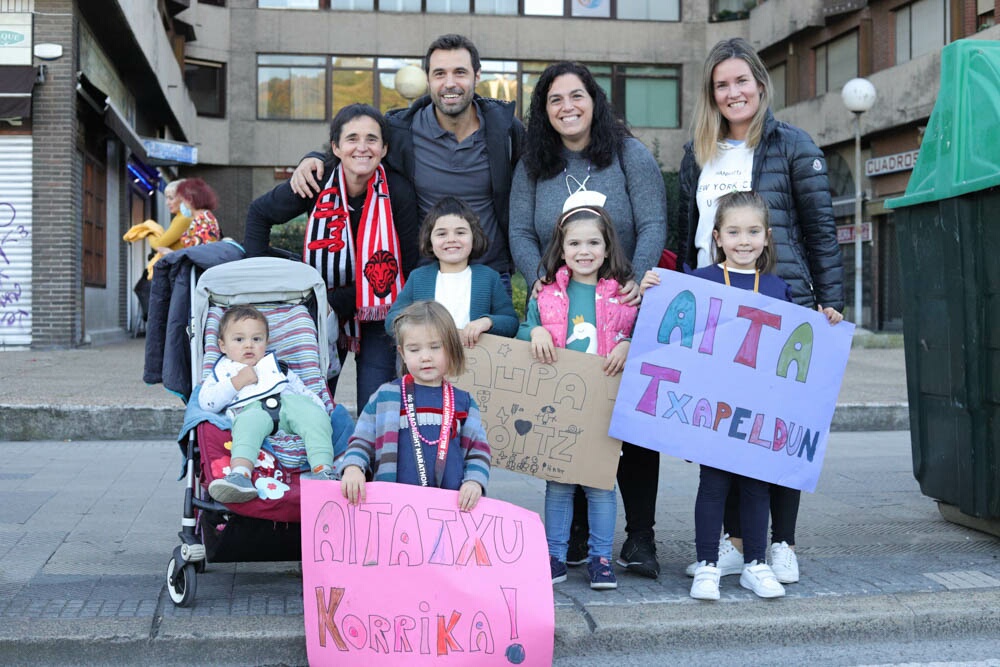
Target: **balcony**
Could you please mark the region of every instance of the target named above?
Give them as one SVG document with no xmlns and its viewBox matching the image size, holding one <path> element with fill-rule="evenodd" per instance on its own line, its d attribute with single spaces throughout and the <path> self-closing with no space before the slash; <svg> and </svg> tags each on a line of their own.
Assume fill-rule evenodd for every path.
<svg viewBox="0 0 1000 667">
<path fill-rule="evenodd" d="M 753 9 L 750 13 L 749 29 L 751 42 L 757 50 L 761 50 L 780 42 L 808 28 L 819 28 L 825 26 L 826 9 L 828 2 L 824 0 L 768 0 Z"/>
</svg>

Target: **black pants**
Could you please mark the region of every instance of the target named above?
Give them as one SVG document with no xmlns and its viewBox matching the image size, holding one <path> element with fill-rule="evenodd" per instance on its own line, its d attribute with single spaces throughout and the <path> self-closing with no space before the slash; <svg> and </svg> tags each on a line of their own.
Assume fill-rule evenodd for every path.
<svg viewBox="0 0 1000 667">
<path fill-rule="evenodd" d="M 790 546 L 795 546 L 795 531 L 801 495 L 801 491 L 774 484 L 770 484 L 771 543 L 785 542 Z M 740 500 L 738 483 L 734 483 L 731 487 L 727 498 L 724 522 L 724 530 L 732 537 L 742 538 L 740 511 Z"/>
<path fill-rule="evenodd" d="M 659 452 L 624 442 L 617 472 L 617 481 L 622 496 L 626 517 L 625 531 L 629 537 L 640 539 L 652 539 L 655 520 L 656 502 L 658 487 L 660 456 Z M 589 533 L 586 498 L 581 488 L 577 487 L 574 499 L 574 517 L 571 534 L 571 541 L 577 536 L 583 536 L 583 542 Z"/>
<path fill-rule="evenodd" d="M 755 560 L 762 564 L 765 558 L 769 504 L 769 483 L 749 478 L 708 466 L 702 465 L 700 469 L 700 482 L 695 505 L 695 520 L 697 561 L 718 562 L 719 531 L 723 524 L 724 512 L 733 488 L 737 489 L 738 505 L 740 511 L 741 533 L 744 537 L 744 563 Z"/>
</svg>

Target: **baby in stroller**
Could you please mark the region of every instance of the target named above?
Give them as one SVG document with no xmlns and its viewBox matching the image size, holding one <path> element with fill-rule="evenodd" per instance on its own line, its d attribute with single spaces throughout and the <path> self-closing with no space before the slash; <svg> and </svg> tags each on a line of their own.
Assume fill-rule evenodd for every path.
<svg viewBox="0 0 1000 667">
<path fill-rule="evenodd" d="M 218 343 L 222 355 L 202 386 L 198 399 L 202 409 L 211 412 L 225 411 L 232 420 L 232 449 L 230 471 L 225 477 L 213 480 L 207 490 L 213 499 L 226 504 L 243 503 L 258 498 L 258 492 L 251 480 L 253 466 L 258 457 L 263 439 L 280 428 L 288 434 L 297 434 L 303 438 L 310 470 L 300 476 L 304 479 L 334 480 L 332 426 L 322 401 L 306 387 L 294 372 L 281 365 L 273 352 L 268 352 L 269 330 L 266 317 L 252 305 L 238 305 L 227 310 L 220 321 Z"/>
</svg>

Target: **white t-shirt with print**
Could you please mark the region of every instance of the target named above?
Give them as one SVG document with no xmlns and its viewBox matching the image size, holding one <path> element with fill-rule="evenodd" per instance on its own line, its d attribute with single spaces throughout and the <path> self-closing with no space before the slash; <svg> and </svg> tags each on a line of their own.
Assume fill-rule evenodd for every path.
<svg viewBox="0 0 1000 667">
<path fill-rule="evenodd" d="M 701 172 L 697 186 L 696 201 L 699 213 L 699 220 L 695 235 L 695 245 L 698 252 L 697 269 L 714 264 L 715 246 L 712 235 L 718 198 L 732 191 L 751 191 L 753 160 L 753 151 L 747 147 L 743 141 L 727 140 L 718 144 L 719 150 L 715 158 L 704 166 Z"/>
</svg>

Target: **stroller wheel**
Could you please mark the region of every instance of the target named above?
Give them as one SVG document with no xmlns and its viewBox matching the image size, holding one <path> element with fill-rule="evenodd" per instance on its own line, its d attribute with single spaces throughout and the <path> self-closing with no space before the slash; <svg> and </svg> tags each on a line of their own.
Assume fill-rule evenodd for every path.
<svg viewBox="0 0 1000 667">
<path fill-rule="evenodd" d="M 187 607 L 191 605 L 195 599 L 197 578 L 194 564 L 188 563 L 178 568 L 178 562 L 176 558 L 171 558 L 167 567 L 167 591 L 172 601 L 176 606 Z"/>
</svg>

